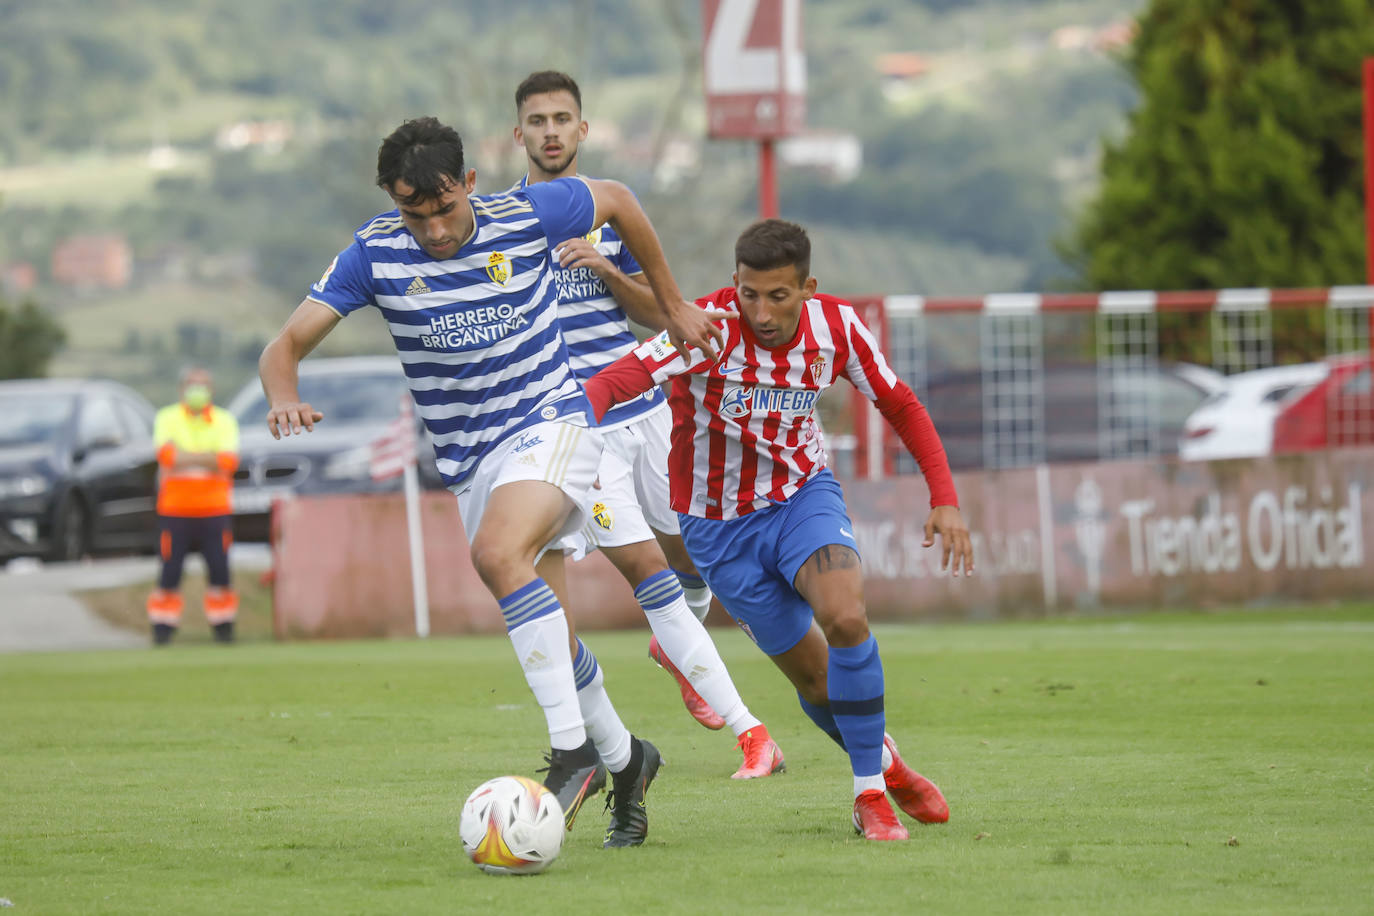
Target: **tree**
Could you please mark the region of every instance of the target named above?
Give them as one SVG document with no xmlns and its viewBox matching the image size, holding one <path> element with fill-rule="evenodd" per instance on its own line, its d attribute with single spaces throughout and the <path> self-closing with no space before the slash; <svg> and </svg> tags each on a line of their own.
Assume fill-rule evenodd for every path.
<svg viewBox="0 0 1374 916">
<path fill-rule="evenodd" d="M 60 350 L 66 339 L 65 331 L 57 321 L 31 301 L 13 308 L 0 297 L 0 379 L 40 377 L 46 374 L 48 362 Z"/>
<path fill-rule="evenodd" d="M 1327 0 L 1321 3 L 1280 3 L 1257 0 L 1153 0 L 1140 18 L 1138 35 L 1124 64 L 1142 93 L 1126 136 L 1103 151 L 1101 191 L 1082 213 L 1076 231 L 1064 247 L 1086 289 L 1161 289 L 1352 284 L 1365 280 L 1362 193 L 1361 60 L 1374 49 L 1374 9 L 1368 0 Z"/>
</svg>

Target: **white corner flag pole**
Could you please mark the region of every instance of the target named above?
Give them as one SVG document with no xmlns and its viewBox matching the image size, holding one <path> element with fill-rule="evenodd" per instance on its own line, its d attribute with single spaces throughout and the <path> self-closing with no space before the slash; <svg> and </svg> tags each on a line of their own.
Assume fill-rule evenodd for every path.
<svg viewBox="0 0 1374 916">
<path fill-rule="evenodd" d="M 405 499 L 416 635 L 421 638 L 427 638 L 430 630 L 425 554 L 420 507 L 418 473 L 414 457 L 405 466 L 403 479 Z"/>
<path fill-rule="evenodd" d="M 412 398 L 408 392 L 400 396 L 398 417 L 389 423 L 386 431 L 371 444 L 370 472 L 375 482 L 394 478 L 398 473 L 402 475 L 409 550 L 416 636 L 426 638 L 430 630 L 425 551 L 423 542 L 419 479 L 417 466 L 418 448 Z"/>
</svg>

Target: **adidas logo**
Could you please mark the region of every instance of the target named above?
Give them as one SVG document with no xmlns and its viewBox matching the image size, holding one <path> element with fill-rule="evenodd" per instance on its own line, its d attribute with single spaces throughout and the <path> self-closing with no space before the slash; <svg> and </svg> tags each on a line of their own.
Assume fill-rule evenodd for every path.
<svg viewBox="0 0 1374 916">
<path fill-rule="evenodd" d="M 405 296 L 411 296 L 431 293 L 432 291 L 421 277 L 414 278 L 405 291 Z"/>
<path fill-rule="evenodd" d="M 524 660 L 523 666 L 525 670 L 537 670 L 548 666 L 549 661 L 548 657 L 536 649 L 528 655 Z"/>
<path fill-rule="evenodd" d="M 710 669 L 701 665 L 694 665 L 686 674 L 688 681 L 694 683 L 706 674 L 710 673 Z"/>
<path fill-rule="evenodd" d="M 533 466 L 537 466 L 539 462 L 533 454 L 527 453 L 516 459 L 517 463 Z"/>
</svg>

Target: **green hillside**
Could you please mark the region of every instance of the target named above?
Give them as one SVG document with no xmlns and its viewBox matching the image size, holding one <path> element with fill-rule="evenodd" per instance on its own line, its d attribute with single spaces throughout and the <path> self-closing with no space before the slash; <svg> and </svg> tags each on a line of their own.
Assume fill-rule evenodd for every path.
<svg viewBox="0 0 1374 916">
<path fill-rule="evenodd" d="M 559 4 L 511 0 L 494 16 L 485 5 L 243 0 L 129 0 L 116 4 L 0 2 L 0 263 L 31 262 L 41 278 L 32 297 L 61 316 L 71 343 L 54 370 L 118 374 L 158 398 L 171 388 L 158 381 L 165 362 L 194 357 L 216 365 L 227 388 L 252 375 L 251 351 L 273 331 L 357 225 L 389 203 L 371 182 L 377 140 L 405 117 L 432 112 L 461 128 L 484 191 L 503 187 L 523 173 L 523 159 L 510 140 L 513 86 L 531 70 L 555 66 L 580 78 L 591 128 L 582 170 L 623 179 L 642 196 L 685 292 L 699 293 L 729 280 L 729 239 L 757 213 L 757 152 L 747 142 L 703 140 L 699 6 L 638 0 L 581 0 Z M 855 2 L 805 3 L 810 128 L 856 136 L 863 144 L 863 168 L 850 180 L 784 167 L 781 177 L 782 214 L 805 221 L 818 237 L 817 267 L 825 288 L 838 293 L 968 294 L 1051 286 L 1066 276 L 1051 243 L 1093 182 L 1100 137 L 1119 132 L 1134 95 L 1112 55 L 1079 40 L 1130 19 L 1141 0 L 925 0 L 881 9 Z M 120 232 L 134 249 L 134 285 L 113 295 L 74 292 L 49 282 L 51 251 L 66 236 L 96 232 Z M 898 85 L 880 73 L 881 54 L 919 53 L 929 72 Z M 345 335 L 334 347 L 385 348 L 371 328 Z"/>
</svg>

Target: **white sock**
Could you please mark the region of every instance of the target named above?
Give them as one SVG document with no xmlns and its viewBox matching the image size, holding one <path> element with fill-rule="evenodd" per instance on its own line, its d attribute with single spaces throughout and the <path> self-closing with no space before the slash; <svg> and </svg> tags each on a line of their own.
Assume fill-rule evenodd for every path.
<svg viewBox="0 0 1374 916">
<path fill-rule="evenodd" d="M 882 772 L 885 773 L 890 769 L 894 761 L 892 753 L 886 741 L 885 741 L 882 748 L 882 760 L 881 764 Z M 890 738 L 890 735 L 885 734 L 885 738 Z"/>
<path fill-rule="evenodd" d="M 684 578 L 682 574 L 677 574 L 683 589 L 684 597 L 689 608 L 699 621 L 704 622 L 709 612 L 713 595 L 709 587 L 698 577 Z M 701 582 L 699 586 L 694 582 Z"/>
<path fill-rule="evenodd" d="M 546 584 L 538 579 L 500 602 L 508 623 L 523 618 L 508 634 L 528 684 L 545 715 L 552 748 L 566 750 L 576 749 L 586 742 L 587 737 L 574 680 L 566 617 Z"/>
<path fill-rule="evenodd" d="M 737 736 L 762 723 L 751 714 L 739 695 L 717 650 L 705 628 L 688 607 L 677 576 L 666 570 L 648 578 L 635 588 L 635 594 L 663 651 L 703 698 L 726 722 Z"/>
<path fill-rule="evenodd" d="M 619 717 L 604 687 L 604 675 L 595 657 L 578 638 L 578 655 L 574 661 L 578 701 L 588 736 L 593 740 L 602 759 L 609 771 L 620 772 L 629 764 L 631 755 L 631 736 Z"/>
<path fill-rule="evenodd" d="M 856 798 L 865 791 L 876 790 L 881 792 L 886 790 L 886 784 L 881 774 L 872 776 L 854 776 L 854 796 Z"/>
</svg>

